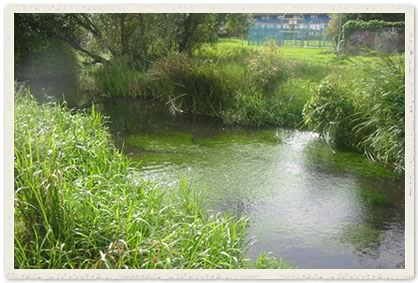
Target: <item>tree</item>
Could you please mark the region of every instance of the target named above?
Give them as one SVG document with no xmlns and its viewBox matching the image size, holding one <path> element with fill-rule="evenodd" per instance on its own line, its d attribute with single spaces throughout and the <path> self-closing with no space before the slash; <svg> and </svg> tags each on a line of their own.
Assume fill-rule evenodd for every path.
<svg viewBox="0 0 418 283">
<path fill-rule="evenodd" d="M 239 36 L 242 40 L 247 33 L 248 33 L 248 29 L 250 25 L 254 22 L 254 19 L 252 14 L 240 14 L 235 13 L 231 14 L 227 14 L 225 18 L 225 22 L 224 27 L 228 34 L 235 36 Z"/>
<path fill-rule="evenodd" d="M 103 63 L 109 61 L 103 55 L 95 51 L 88 49 L 85 45 L 88 38 L 86 30 L 91 32 L 96 37 L 102 36 L 86 14 L 31 14 L 15 14 L 15 50 L 18 54 L 16 58 L 18 62 L 23 59 L 29 50 L 43 46 L 48 40 L 58 39 L 64 41 L 73 48 L 92 58 L 94 63 L 98 62 Z"/>
<path fill-rule="evenodd" d="M 187 13 L 185 14 L 180 14 L 177 16 L 177 20 L 176 24 L 177 28 L 177 35 L 178 51 L 191 55 L 193 49 L 197 47 L 206 42 L 213 42 L 217 39 L 216 34 L 219 27 L 217 19 L 215 14 L 205 14 Z"/>
</svg>

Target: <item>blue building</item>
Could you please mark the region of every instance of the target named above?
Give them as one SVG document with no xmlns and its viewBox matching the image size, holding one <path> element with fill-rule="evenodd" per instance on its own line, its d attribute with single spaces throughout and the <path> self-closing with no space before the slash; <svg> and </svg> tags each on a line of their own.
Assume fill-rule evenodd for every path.
<svg viewBox="0 0 418 283">
<path fill-rule="evenodd" d="M 290 46 L 309 47 L 328 47 L 332 45 L 332 42 L 327 39 L 324 32 L 331 18 L 329 14 L 316 14 L 312 13 L 308 14 L 292 13 L 272 13 L 268 14 L 254 14 L 255 21 L 253 25 L 249 28 L 248 41 L 250 45 L 255 45 L 264 44 L 269 41 L 274 40 L 277 44 L 282 46 L 286 45 Z"/>
<path fill-rule="evenodd" d="M 316 30 L 323 30 L 328 24 L 331 18 L 329 14 L 318 14 L 310 13 L 312 14 L 289 13 L 272 13 L 270 14 L 255 14 L 255 25 L 258 26 L 274 27 L 282 29 L 291 30 L 305 29 Z"/>
</svg>

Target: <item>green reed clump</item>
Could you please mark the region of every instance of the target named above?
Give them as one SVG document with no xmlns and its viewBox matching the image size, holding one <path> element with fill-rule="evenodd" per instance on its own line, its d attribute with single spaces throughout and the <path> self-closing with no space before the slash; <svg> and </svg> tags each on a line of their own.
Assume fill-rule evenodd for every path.
<svg viewBox="0 0 418 283">
<path fill-rule="evenodd" d="M 224 72 L 214 63 L 207 61 L 194 60 L 184 54 L 176 54 L 168 57 L 156 62 L 151 68 L 150 72 L 152 79 L 153 90 L 155 90 L 154 95 L 160 97 L 175 109 L 181 111 L 197 114 L 218 117 L 222 116 L 222 111 L 232 103 L 232 97 L 233 91 Z"/>
<path fill-rule="evenodd" d="M 115 59 L 113 61 L 99 67 L 94 74 L 94 79 L 96 83 L 97 89 L 100 95 L 111 96 L 134 96 L 145 95 L 147 91 L 146 86 L 146 78 L 144 73 L 131 67 L 125 60 Z"/>
<path fill-rule="evenodd" d="M 15 147 L 14 151 L 15 239 L 14 268 L 244 268 L 246 250 L 245 229 L 247 221 L 228 214 L 209 215 L 201 208 L 199 196 L 184 179 L 177 190 L 161 189 L 154 185 L 137 180 L 131 161 L 113 146 L 110 135 L 104 124 L 103 118 L 93 107 L 90 112 L 71 113 L 65 106 L 54 103 L 39 105 L 30 95 L 28 90 L 22 88 L 15 90 Z"/>
<path fill-rule="evenodd" d="M 364 136 L 358 145 L 371 159 L 377 160 L 385 164 L 393 165 L 397 171 L 403 171 L 405 167 L 404 165 L 405 151 L 405 65 L 403 56 L 390 56 L 381 54 L 379 60 L 373 65 L 365 63 L 361 64 L 362 71 L 368 75 L 355 81 L 355 101 L 356 110 L 355 121 L 356 125 L 353 129 L 356 135 Z"/>
<path fill-rule="evenodd" d="M 277 259 L 266 252 L 260 254 L 260 255 L 257 259 L 255 265 L 257 269 L 278 269 L 285 268 L 289 269 L 293 267 L 290 264 L 286 262 L 281 259 Z"/>
<path fill-rule="evenodd" d="M 283 84 L 287 82 L 290 77 L 291 70 L 290 65 L 281 55 L 279 50 L 280 49 L 273 45 L 274 46 L 268 46 L 262 49 L 253 56 L 250 59 L 246 67 L 247 72 L 246 77 L 247 87 L 251 88 L 253 92 L 258 92 L 266 96 L 273 96 L 280 88 Z"/>
<path fill-rule="evenodd" d="M 351 147 L 353 143 L 352 127 L 354 126 L 352 116 L 354 113 L 354 108 L 350 89 L 344 81 L 340 77 L 334 76 L 329 76 L 321 81 L 313 94 L 304 107 L 303 112 L 305 125 L 314 130 L 320 133 L 320 135 L 326 139 L 335 143 L 341 147 Z"/>
<path fill-rule="evenodd" d="M 365 62 L 355 62 L 357 69 L 357 76 L 348 80 L 341 76 L 330 76 L 322 81 L 304 108 L 304 123 L 310 128 L 319 132 L 324 137 L 340 146 L 348 147 L 363 152 L 370 158 L 392 167 L 397 171 L 404 171 L 405 143 L 405 79 L 404 56 L 394 56 L 380 55 L 376 61 L 372 64 Z"/>
</svg>

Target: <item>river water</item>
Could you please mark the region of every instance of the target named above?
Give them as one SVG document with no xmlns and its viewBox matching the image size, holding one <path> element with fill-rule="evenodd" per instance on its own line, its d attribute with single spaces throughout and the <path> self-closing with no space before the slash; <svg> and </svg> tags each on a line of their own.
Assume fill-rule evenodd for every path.
<svg viewBox="0 0 418 283">
<path fill-rule="evenodd" d="M 113 99 L 104 104 L 103 111 L 109 118 L 109 126 L 118 145 L 132 158 L 141 162 L 136 178 L 148 180 L 165 187 L 175 188 L 181 178 L 187 178 L 192 185 L 201 192 L 204 205 L 211 213 L 229 211 L 239 216 L 249 217 L 248 238 L 254 243 L 249 247 L 248 254 L 253 260 L 260 252 L 267 251 L 299 268 L 404 268 L 404 183 L 401 177 L 355 153 L 336 151 L 318 139 L 317 134 L 298 130 L 226 128 L 220 124 L 206 119 L 170 113 L 167 108 L 138 100 L 122 99 Z"/>
</svg>

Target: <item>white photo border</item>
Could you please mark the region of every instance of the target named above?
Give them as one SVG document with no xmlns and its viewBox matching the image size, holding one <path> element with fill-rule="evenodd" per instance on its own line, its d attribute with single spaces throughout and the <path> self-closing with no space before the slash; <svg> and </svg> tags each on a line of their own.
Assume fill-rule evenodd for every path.
<svg viewBox="0 0 418 283">
<path fill-rule="evenodd" d="M 414 277 L 414 234 L 415 230 L 414 221 L 414 200 L 415 196 L 414 185 L 414 83 L 415 74 L 414 63 L 415 52 L 414 47 L 414 6 L 409 4 L 230 4 L 96 4 L 89 5 L 75 4 L 13 4 L 7 6 L 4 12 L 4 44 L 4 72 L 5 76 L 4 93 L 4 217 L 5 224 L 4 235 L 4 267 L 7 278 L 12 279 L 410 279 Z M 200 270 L 148 270 L 138 269 L 134 270 L 64 269 L 14 269 L 14 214 L 14 178 L 13 174 L 14 130 L 14 53 L 14 13 L 186 13 L 270 13 L 274 11 L 292 13 L 405 13 L 405 74 L 406 78 L 405 93 L 405 196 L 405 269 L 307 269 L 259 270 L 255 269 L 215 270 L 204 269 Z"/>
</svg>

